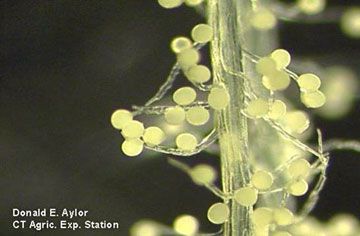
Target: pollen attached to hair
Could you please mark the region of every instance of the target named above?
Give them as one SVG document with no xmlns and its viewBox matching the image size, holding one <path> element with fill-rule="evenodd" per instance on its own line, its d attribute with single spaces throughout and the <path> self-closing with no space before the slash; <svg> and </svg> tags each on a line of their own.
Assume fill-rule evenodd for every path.
<svg viewBox="0 0 360 236">
<path fill-rule="evenodd" d="M 273 215 L 275 223 L 276 223 L 281 226 L 284 226 L 289 225 L 293 223 L 294 219 L 293 213 L 288 209 L 286 208 L 275 208 L 273 211 Z"/>
<path fill-rule="evenodd" d="M 259 118 L 264 116 L 268 113 L 269 109 L 269 103 L 267 100 L 260 98 L 250 101 L 245 110 L 246 114 L 250 116 L 250 117 Z"/>
<path fill-rule="evenodd" d="M 311 167 L 310 163 L 305 159 L 303 158 L 299 158 L 301 159 L 297 159 L 291 162 L 288 167 L 288 173 L 294 178 L 305 177 L 309 174 Z"/>
<path fill-rule="evenodd" d="M 192 29 L 191 34 L 192 37 L 195 42 L 202 43 L 206 43 L 210 41 L 212 39 L 213 35 L 213 30 L 211 26 L 206 24 L 198 24 Z"/>
<path fill-rule="evenodd" d="M 262 83 L 264 86 L 266 88 L 273 91 L 284 90 L 290 85 L 290 78 L 288 74 L 284 71 L 275 71 L 270 74 L 262 77 Z"/>
<path fill-rule="evenodd" d="M 287 189 L 288 193 L 289 193 L 294 196 L 301 196 L 305 194 L 307 192 L 308 188 L 308 183 L 303 179 L 297 179 L 293 181 L 292 181 L 287 185 Z"/>
<path fill-rule="evenodd" d="M 185 111 L 182 107 L 178 106 L 173 107 L 167 108 L 164 114 L 166 122 L 169 124 L 174 125 L 178 125 L 182 124 L 185 119 Z"/>
<path fill-rule="evenodd" d="M 214 183 L 217 177 L 217 175 L 216 171 L 212 166 L 205 164 L 200 164 L 198 165 L 197 165 L 190 170 L 190 174 L 192 178 L 195 183 L 201 185 L 206 184 L 210 184 Z"/>
<path fill-rule="evenodd" d="M 220 203 L 220 202 L 212 205 L 208 210 L 207 217 L 211 223 L 212 222 L 214 224 L 222 224 L 227 221 L 230 215 L 230 210 L 228 206 L 224 203 Z"/>
<path fill-rule="evenodd" d="M 195 235 L 198 231 L 199 227 L 199 223 L 197 219 L 193 216 L 189 215 L 180 215 L 174 220 L 173 227 L 176 232 L 182 235 L 191 236 L 191 235 Z"/>
<path fill-rule="evenodd" d="M 266 190 L 270 188 L 272 186 L 273 182 L 273 177 L 270 172 L 262 170 L 259 170 L 254 173 L 251 178 L 251 182 L 255 188 L 256 188 L 259 190 Z"/>
<path fill-rule="evenodd" d="M 273 212 L 271 208 L 263 207 L 259 207 L 254 210 L 251 217 L 254 224 L 259 227 L 264 227 L 268 225 L 272 222 L 273 218 Z"/>
<path fill-rule="evenodd" d="M 178 104 L 179 105 L 188 105 L 195 101 L 197 95 L 195 90 L 193 88 L 189 87 L 183 87 L 178 89 L 174 92 L 173 97 L 174 102 Z"/>
<path fill-rule="evenodd" d="M 192 48 L 182 50 L 180 53 L 177 54 L 177 60 L 179 64 L 183 69 L 187 69 L 192 66 L 197 64 L 199 62 L 200 58 L 200 54 L 196 49 Z"/>
<path fill-rule="evenodd" d="M 283 49 L 277 49 L 271 53 L 271 59 L 272 57 L 275 61 L 277 66 L 277 69 L 283 69 L 285 68 L 290 64 L 291 60 L 291 56 L 289 52 L 287 50 Z"/>
<path fill-rule="evenodd" d="M 190 39 L 186 37 L 181 36 L 174 38 L 171 42 L 170 47 L 174 53 L 179 53 L 185 50 L 185 49 L 189 49 L 192 48 L 192 43 Z"/>
<path fill-rule="evenodd" d="M 253 187 L 249 187 L 251 186 L 247 187 L 243 187 L 235 191 L 234 196 L 235 201 L 241 205 L 246 207 L 254 205 L 257 201 L 258 197 L 258 190 Z"/>
<path fill-rule="evenodd" d="M 326 98 L 324 94 L 321 91 L 317 90 L 316 91 L 310 92 L 302 92 L 300 97 L 302 102 L 306 107 L 311 108 L 317 108 L 321 107 L 325 104 L 326 100 Z"/>
<path fill-rule="evenodd" d="M 125 124 L 133 119 L 133 116 L 130 111 L 124 109 L 120 109 L 113 112 L 113 113 L 111 117 L 111 123 L 114 128 L 117 129 L 121 130 L 124 126 Z"/>
<path fill-rule="evenodd" d="M 186 111 L 186 119 L 188 123 L 192 125 L 197 126 L 203 125 L 208 122 L 210 115 L 209 111 L 203 107 L 199 106 L 194 106 L 196 107 L 191 107 L 190 109 Z"/>
<path fill-rule="evenodd" d="M 270 108 L 268 114 L 267 114 L 270 119 L 276 120 L 282 118 L 286 113 L 286 109 L 287 111 L 286 105 L 283 101 L 279 100 L 275 100 L 270 106 Z"/>
<path fill-rule="evenodd" d="M 259 60 L 256 65 L 256 71 L 261 74 L 267 76 L 269 76 L 273 74 L 276 70 L 276 62 L 273 58 L 269 57 L 264 57 L 260 59 Z"/>
<path fill-rule="evenodd" d="M 298 84 L 301 90 L 304 91 L 309 92 L 318 90 L 321 85 L 321 81 L 319 77 L 314 74 L 308 73 L 300 76 L 299 77 L 297 81 Z"/>
<path fill-rule="evenodd" d="M 182 5 L 184 0 L 158 0 L 159 5 L 163 7 L 164 8 L 169 9 L 178 7 Z"/>
<path fill-rule="evenodd" d="M 150 146 L 155 146 L 161 144 L 165 139 L 165 134 L 162 129 L 158 128 L 160 127 L 153 126 L 151 127 L 146 128 L 143 137 L 143 139 L 146 144 Z"/>
<path fill-rule="evenodd" d="M 135 138 L 137 139 L 127 139 L 122 143 L 121 148 L 124 154 L 131 157 L 138 156 L 143 150 L 143 141 L 139 140 L 141 139 Z"/>
<path fill-rule="evenodd" d="M 143 135 L 144 131 L 144 126 L 142 122 L 134 120 L 127 122 L 124 126 L 121 133 L 126 139 L 131 138 L 139 138 Z"/>
<path fill-rule="evenodd" d="M 309 127 L 310 123 L 309 119 L 306 113 L 302 111 L 290 111 L 292 112 L 287 112 L 281 122 L 286 126 L 284 127 L 290 130 L 290 132 L 294 132 L 300 134 L 302 133 Z"/>
<path fill-rule="evenodd" d="M 193 66 L 192 66 L 187 70 L 185 74 L 189 81 L 196 83 L 204 83 L 210 80 L 211 76 L 211 72 L 210 72 L 209 68 L 203 65 L 195 65 Z"/>
<path fill-rule="evenodd" d="M 226 89 L 222 87 L 213 87 L 210 91 L 209 95 L 208 96 L 208 102 L 210 106 L 211 107 L 216 110 L 220 110 L 225 108 L 229 103 L 230 99 L 229 95 Z"/>
<path fill-rule="evenodd" d="M 196 149 L 198 143 L 196 137 L 193 135 L 189 133 L 182 133 L 176 137 L 176 144 L 179 149 L 185 151 L 191 151 Z"/>
</svg>

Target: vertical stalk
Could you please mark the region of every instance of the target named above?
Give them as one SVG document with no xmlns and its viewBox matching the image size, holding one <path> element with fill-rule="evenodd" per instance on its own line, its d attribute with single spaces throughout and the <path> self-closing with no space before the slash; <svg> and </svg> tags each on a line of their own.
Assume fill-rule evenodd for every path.
<svg viewBox="0 0 360 236">
<path fill-rule="evenodd" d="M 236 74 L 243 74 L 251 76 L 253 67 L 246 61 L 241 52 L 241 47 L 251 48 L 247 41 L 250 33 L 247 27 L 246 21 L 251 10 L 251 0 L 208 0 L 208 23 L 213 27 L 214 33 L 214 37 L 211 44 L 211 56 L 214 80 L 214 84 L 223 84 L 226 88 L 230 96 L 230 102 L 227 108 L 217 113 L 217 128 L 219 133 L 219 137 L 221 156 L 221 165 L 222 187 L 225 194 L 232 194 L 235 190 L 248 184 L 250 179 L 248 153 L 247 147 L 248 141 L 247 118 L 240 112 L 244 106 L 245 94 L 248 86 L 247 81 Z M 223 236 L 243 236 L 253 235 L 250 217 L 251 208 L 242 207 L 233 200 L 228 201 L 231 213 L 229 220 L 224 225 Z"/>
</svg>

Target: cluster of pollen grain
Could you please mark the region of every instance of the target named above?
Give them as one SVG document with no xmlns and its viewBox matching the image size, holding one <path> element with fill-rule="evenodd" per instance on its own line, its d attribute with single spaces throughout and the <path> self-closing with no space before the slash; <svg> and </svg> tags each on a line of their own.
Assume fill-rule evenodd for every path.
<svg viewBox="0 0 360 236">
<path fill-rule="evenodd" d="M 180 36 L 173 39 L 170 45 L 171 49 L 176 55 L 177 61 L 186 77 L 191 83 L 200 84 L 204 83 L 210 80 L 211 76 L 210 70 L 207 66 L 198 64 L 201 57 L 199 52 L 194 46 L 191 40 L 186 37 Z M 213 37 L 213 30 L 211 26 L 206 24 L 198 24 L 193 28 L 191 32 L 191 36 L 195 43 L 206 43 L 210 41 Z"/>
<path fill-rule="evenodd" d="M 341 29 L 347 36 L 355 38 L 360 38 L 360 7 L 351 7 L 344 12 L 341 18 L 340 25 Z"/>
<path fill-rule="evenodd" d="M 209 121 L 210 115 L 209 111 L 205 108 L 201 106 L 195 106 L 193 107 L 192 107 L 186 111 L 186 119 L 188 123 L 192 125 L 197 126 L 203 125 Z"/>
<path fill-rule="evenodd" d="M 290 225 L 294 223 L 294 216 L 292 212 L 288 209 L 284 207 L 274 208 L 263 207 L 259 207 L 255 209 L 254 210 L 251 215 L 251 219 L 257 232 L 266 232 L 265 236 L 266 235 L 268 235 L 268 232 L 270 228 L 272 229 L 272 233 L 279 232 L 277 226 L 283 227 L 286 226 Z"/>
<path fill-rule="evenodd" d="M 191 177 L 195 183 L 199 185 L 208 184 L 213 184 L 215 181 L 217 177 L 217 173 L 215 169 L 211 166 L 206 164 L 200 164 L 198 165 L 197 165 L 190 170 L 190 173 Z"/>
<path fill-rule="evenodd" d="M 257 171 L 252 175 L 251 180 L 252 185 L 259 190 L 267 190 L 272 186 L 273 182 L 273 177 L 271 173 L 267 171 L 262 170 L 258 170 L 260 171 Z"/>
<path fill-rule="evenodd" d="M 150 146 L 155 146 L 161 144 L 165 139 L 165 135 L 163 131 L 158 127 L 149 127 L 145 129 L 144 125 L 141 121 L 133 120 L 133 116 L 131 112 L 123 109 L 119 109 L 114 112 L 111 117 L 111 122 L 112 126 L 116 129 L 121 130 L 121 134 L 125 139 L 121 146 L 121 148 L 124 154 L 131 157 L 137 156 L 143 151 L 144 147 L 144 143 Z"/>
<path fill-rule="evenodd" d="M 191 32 L 191 36 L 195 42 L 202 43 L 206 43 L 210 41 L 212 39 L 213 35 L 213 30 L 211 26 L 207 24 L 198 24 L 193 28 Z"/>
<path fill-rule="evenodd" d="M 199 223 L 197 219 L 193 216 L 189 215 L 181 215 L 177 217 L 176 217 L 173 223 L 173 227 L 176 233 L 187 236 L 192 236 L 196 234 L 198 232 L 199 228 Z"/>
<path fill-rule="evenodd" d="M 277 22 L 276 16 L 269 10 L 265 8 L 261 8 L 254 12 L 253 13 L 250 19 L 250 22 L 251 24 L 255 29 L 263 31 L 272 29 L 273 28 L 276 26 Z"/>
<path fill-rule="evenodd" d="M 269 90 L 273 91 L 284 90 L 289 86 L 290 82 L 290 77 L 286 71 L 285 72 L 286 67 L 290 64 L 291 60 L 291 56 L 290 56 L 289 52 L 284 49 L 276 49 L 268 56 L 259 59 L 256 65 L 256 71 L 262 75 L 262 85 Z"/>
<path fill-rule="evenodd" d="M 292 133 L 300 134 L 302 133 L 309 128 L 310 122 L 308 116 L 304 111 L 297 110 L 295 111 L 291 111 L 286 113 L 285 115 L 280 121 L 285 129 L 289 132 Z"/>
<path fill-rule="evenodd" d="M 257 202 L 258 196 L 258 190 L 255 188 L 251 186 L 246 186 L 248 187 L 243 187 L 239 189 L 234 192 L 234 200 L 240 205 L 248 207 L 253 205 Z"/>
<path fill-rule="evenodd" d="M 184 108 L 183 108 L 179 106 L 174 106 L 176 107 L 170 107 L 165 110 L 164 116 L 167 123 L 173 125 L 178 125 L 182 124 L 185 119 L 185 113 L 186 115 Z"/>
<path fill-rule="evenodd" d="M 308 190 L 308 184 L 305 178 L 307 177 L 310 172 L 311 168 L 310 164 L 307 160 L 303 158 L 300 158 L 293 161 L 289 164 L 287 168 L 287 172 L 291 178 L 286 187 L 286 191 L 290 194 L 294 196 L 301 196 L 305 194 Z"/>
<path fill-rule="evenodd" d="M 207 216 L 208 220 L 214 224 L 222 224 L 226 221 L 227 221 L 230 215 L 230 210 L 228 206 L 224 203 L 219 202 L 214 204 L 208 209 Z"/>
<path fill-rule="evenodd" d="M 262 118 L 267 117 L 273 120 L 278 120 L 282 118 L 286 115 L 287 110 L 286 105 L 283 101 L 279 100 L 266 100 L 262 98 L 256 98 L 258 99 L 251 100 L 247 105 L 245 110 L 245 114 L 251 118 Z"/>
<path fill-rule="evenodd" d="M 325 9 L 326 4 L 326 0 L 297 0 L 296 5 L 299 9 L 302 12 L 306 14 L 311 15 L 317 14 L 321 12 Z"/>
<path fill-rule="evenodd" d="M 211 72 L 207 66 L 198 64 L 201 58 L 199 51 L 194 47 L 192 42 L 188 37 L 180 36 L 173 39 L 170 45 L 172 51 L 176 54 L 178 63 L 182 69 L 184 74 L 190 82 L 199 84 L 204 83 L 210 80 L 211 76 Z M 203 44 L 209 42 L 213 37 L 213 30 L 211 26 L 206 24 L 199 24 L 192 28 L 191 36 L 195 43 L 199 43 Z"/>
<path fill-rule="evenodd" d="M 176 144 L 179 149 L 185 151 L 190 151 L 195 150 L 198 144 L 198 142 L 195 136 L 189 133 L 181 133 L 183 134 L 179 134 L 176 138 Z"/>
<path fill-rule="evenodd" d="M 306 74 L 300 75 L 297 81 L 301 91 L 301 100 L 304 105 L 310 108 L 318 108 L 324 105 L 326 101 L 326 98 L 324 94 L 319 89 L 321 85 L 321 81 L 319 77 L 313 74 L 310 73 Z"/>
<path fill-rule="evenodd" d="M 197 95 L 195 90 L 193 88 L 189 87 L 183 87 L 176 90 L 173 95 L 173 101 L 179 105 L 185 106 L 183 105 L 188 105 L 195 101 Z"/>
<path fill-rule="evenodd" d="M 230 97 L 225 87 L 220 87 L 216 86 L 212 88 L 211 88 L 210 92 L 208 96 L 208 102 L 211 108 L 218 110 L 224 109 L 229 103 L 230 99 Z"/>
</svg>

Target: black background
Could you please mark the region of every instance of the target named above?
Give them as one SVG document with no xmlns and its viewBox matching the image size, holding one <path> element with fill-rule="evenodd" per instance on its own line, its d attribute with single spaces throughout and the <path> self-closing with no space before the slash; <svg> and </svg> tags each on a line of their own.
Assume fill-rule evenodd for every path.
<svg viewBox="0 0 360 236">
<path fill-rule="evenodd" d="M 196 13 L 186 7 L 168 11 L 157 6 L 156 1 L 92 0 L 24 1 L 4 0 L 0 2 L 1 23 L 0 38 L 0 188 L 0 235 L 20 235 L 20 231 L 10 231 L 12 220 L 11 211 L 13 207 L 29 209 L 49 207 L 86 209 L 90 211 L 89 219 L 121 222 L 119 231 L 96 231 L 90 235 L 126 235 L 130 225 L 138 219 L 147 217 L 168 224 L 179 214 L 186 213 L 197 215 L 204 231 L 216 231 L 217 227 L 210 224 L 206 218 L 206 211 L 209 205 L 217 199 L 205 190 L 192 184 L 188 177 L 168 165 L 165 158 L 161 156 L 149 158 L 125 158 L 119 148 L 122 138 L 110 125 L 109 118 L 114 109 L 129 108 L 133 104 L 141 105 L 155 92 L 167 74 L 175 59 L 168 47 L 169 40 L 174 36 L 188 34 L 193 25 L 203 21 Z M 360 41 L 350 40 L 343 36 L 336 25 L 316 25 L 286 24 L 280 26 L 282 47 L 287 48 L 295 55 L 315 58 L 325 65 L 338 64 L 350 64 L 354 69 L 359 68 Z M 360 207 L 359 172 L 360 156 L 352 152 L 334 152 L 330 164 L 327 184 L 321 195 L 321 200 L 312 214 L 323 220 L 328 220 L 335 212 L 350 212 L 360 218 Z M 359 139 L 359 127 L 360 107 L 358 104 L 347 118 L 334 122 L 315 119 L 316 125 L 324 131 L 325 138 L 339 137 Z M 41 235 L 88 235 L 88 232 L 46 231 Z M 216 157 L 197 155 L 196 162 L 216 162 Z M 354 1 L 340 1 L 344 4 L 352 4 Z M 26 235 L 32 235 L 29 231 L 21 231 Z"/>
</svg>

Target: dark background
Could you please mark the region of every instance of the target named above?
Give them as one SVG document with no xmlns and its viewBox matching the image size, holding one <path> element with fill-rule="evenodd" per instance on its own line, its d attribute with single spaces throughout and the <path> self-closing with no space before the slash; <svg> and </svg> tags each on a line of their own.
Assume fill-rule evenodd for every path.
<svg viewBox="0 0 360 236">
<path fill-rule="evenodd" d="M 169 40 L 178 34 L 188 34 L 193 25 L 204 21 L 187 7 L 167 11 L 157 6 L 156 1 L 134 1 L 62 0 L 54 1 L 36 0 L 10 1 L 1 0 L 0 5 L 1 23 L 0 38 L 0 189 L 0 235 L 20 235 L 19 231 L 10 231 L 12 220 L 11 209 L 15 207 L 29 209 L 49 207 L 86 209 L 90 211 L 89 219 L 121 222 L 119 231 L 96 231 L 92 235 L 126 235 L 130 224 L 141 218 L 151 218 L 169 225 L 178 214 L 185 213 L 197 215 L 204 231 L 216 231 L 217 227 L 210 224 L 206 218 L 207 207 L 217 199 L 205 190 L 192 184 L 188 177 L 168 165 L 164 157 L 139 158 L 125 158 L 119 148 L 122 138 L 110 125 L 109 118 L 114 109 L 129 108 L 131 104 L 143 104 L 157 89 L 167 74 L 175 58 L 168 48 Z M 296 55 L 304 57 L 314 56 L 324 64 L 349 64 L 359 69 L 360 42 L 345 38 L 336 25 L 321 25 L 305 26 L 298 24 L 281 25 L 282 47 L 290 49 Z M 321 200 L 312 214 L 323 220 L 327 220 L 337 212 L 350 212 L 360 218 L 360 176 L 359 172 L 360 156 L 352 152 L 334 152 L 330 164 L 327 184 L 321 195 Z M 347 118 L 336 122 L 329 122 L 316 118 L 316 125 L 324 131 L 325 138 L 339 137 L 359 139 L 359 128 L 360 106 L 358 105 Z M 215 158 L 202 154 L 195 159 L 199 162 L 209 161 L 215 163 Z M 57 231 L 57 235 L 71 235 L 69 231 Z M 56 235 L 50 231 L 44 231 L 42 235 Z M 22 231 L 24 236 L 34 233 Z M 340 1 L 351 4 L 355 1 Z"/>
</svg>

